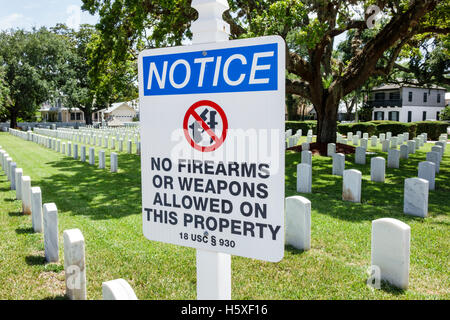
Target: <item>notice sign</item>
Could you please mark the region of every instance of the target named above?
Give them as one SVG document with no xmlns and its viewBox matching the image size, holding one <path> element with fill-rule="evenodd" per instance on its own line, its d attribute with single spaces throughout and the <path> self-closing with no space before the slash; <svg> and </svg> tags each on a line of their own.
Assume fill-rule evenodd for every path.
<svg viewBox="0 0 450 320">
<path fill-rule="evenodd" d="M 285 44 L 282 38 L 273 36 L 188 46 L 146 50 L 140 53 L 138 64 L 139 74 L 143 226 L 144 236 L 151 240 L 275 262 L 281 260 L 284 254 L 284 144 L 285 90 Z"/>
</svg>

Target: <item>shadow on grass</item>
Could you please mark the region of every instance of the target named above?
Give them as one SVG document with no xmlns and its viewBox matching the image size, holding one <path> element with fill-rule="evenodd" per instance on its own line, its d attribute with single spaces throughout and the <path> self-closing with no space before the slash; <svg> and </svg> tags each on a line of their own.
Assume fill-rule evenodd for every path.
<svg viewBox="0 0 450 320">
<path fill-rule="evenodd" d="M 28 265 L 33 266 L 40 265 L 44 266 L 46 264 L 46 260 L 45 257 L 41 256 L 34 255 L 30 255 L 25 257 L 25 261 L 27 264 Z"/>
<path fill-rule="evenodd" d="M 387 293 L 394 295 L 401 295 L 405 294 L 405 290 L 398 288 L 385 281 L 381 281 L 381 290 Z"/>
<path fill-rule="evenodd" d="M 29 228 L 18 228 L 15 230 L 17 234 L 30 234 L 34 233 L 34 231 L 32 227 L 27 227 Z"/>
<path fill-rule="evenodd" d="M 294 255 L 300 255 L 306 252 L 305 250 L 297 249 L 294 247 L 290 245 L 285 245 L 285 251 L 286 251 Z"/>
<path fill-rule="evenodd" d="M 52 296 L 43 298 L 42 300 L 70 300 L 64 295 L 55 295 L 57 296 Z"/>
<path fill-rule="evenodd" d="M 361 197 L 361 203 L 354 203 L 342 201 L 342 177 L 332 175 L 332 158 L 315 156 L 311 159 L 313 163 L 313 174 L 312 193 L 308 194 L 301 194 L 296 191 L 297 178 L 296 169 L 297 165 L 300 161 L 300 154 L 292 152 L 286 152 L 285 190 L 286 196 L 300 195 L 305 197 L 311 201 L 313 211 L 343 220 L 356 222 L 367 220 L 374 220 L 379 218 L 390 217 L 396 218 L 406 222 L 411 221 L 423 221 L 423 219 L 403 214 L 404 182 L 406 178 L 418 177 L 418 162 L 425 161 L 426 151 L 418 151 L 407 160 L 401 160 L 399 169 L 386 168 L 386 179 L 384 183 L 370 182 L 370 158 L 380 156 L 387 158 L 386 153 L 377 152 L 367 157 L 366 165 L 354 164 L 354 155 L 346 155 L 345 169 L 357 169 L 363 174 Z M 449 171 L 447 166 L 436 178 L 437 190 L 429 192 L 429 210 L 433 216 L 446 215 L 450 212 L 450 203 L 447 196 L 450 191 Z"/>
<path fill-rule="evenodd" d="M 7 214 L 11 217 L 26 216 L 20 211 L 16 212 L 10 212 Z"/>
<path fill-rule="evenodd" d="M 78 161 L 71 158 L 65 158 L 59 161 L 48 162 L 47 165 L 58 168 L 61 173 L 53 175 L 36 182 L 37 186 L 41 187 L 43 199 L 43 203 L 55 202 L 60 211 L 70 211 L 76 215 L 84 215 L 97 220 L 103 219 L 120 218 L 133 214 L 141 214 L 141 186 L 140 157 L 132 154 L 118 154 L 119 173 L 111 173 L 109 169 L 109 158 L 106 162 L 106 169 L 98 169 L 97 165 L 91 165 L 87 162 Z"/>
</svg>

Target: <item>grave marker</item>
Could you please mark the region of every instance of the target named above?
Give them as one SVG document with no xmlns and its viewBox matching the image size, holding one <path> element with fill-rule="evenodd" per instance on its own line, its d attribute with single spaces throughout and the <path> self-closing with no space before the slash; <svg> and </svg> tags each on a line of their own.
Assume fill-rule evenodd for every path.
<svg viewBox="0 0 450 320">
<path fill-rule="evenodd" d="M 428 180 L 423 179 L 419 178 L 406 178 L 404 186 L 404 207 L 403 212 L 406 214 L 422 217 L 426 217 L 428 212 L 428 204 L 429 184 Z"/>
<path fill-rule="evenodd" d="M 32 221 L 32 225 L 34 232 L 41 233 L 43 232 L 43 225 L 42 204 L 42 200 L 41 191 L 40 187 L 32 187 L 31 190 L 31 209 Z"/>
<path fill-rule="evenodd" d="M 297 165 L 297 192 L 306 193 L 311 193 L 312 183 L 312 167 L 310 164 L 306 163 L 302 163 Z"/>
<path fill-rule="evenodd" d="M 342 198 L 344 201 L 357 202 L 359 203 L 361 200 L 361 189 L 362 175 L 360 171 L 353 169 L 344 170 L 343 177 L 343 185 Z"/>
<path fill-rule="evenodd" d="M 372 221 L 371 258 L 371 266 L 377 266 L 380 270 L 381 280 L 384 280 L 401 289 L 407 289 L 409 281 L 410 249 L 410 227 L 406 224 L 398 220 L 390 218 L 383 218 Z"/>
<path fill-rule="evenodd" d="M 294 196 L 286 198 L 286 243 L 300 250 L 309 250 L 311 247 L 311 202 L 307 199 L 301 196 Z"/>
<path fill-rule="evenodd" d="M 85 252 L 85 241 L 80 229 L 71 229 L 69 230 L 65 230 L 63 234 L 64 244 L 64 268 L 65 272 L 66 294 L 70 300 L 87 300 L 86 289 L 86 275 Z"/>
<path fill-rule="evenodd" d="M 47 262 L 58 262 L 59 258 L 58 230 L 58 221 L 57 208 L 54 203 L 47 203 L 43 205 L 44 223 L 44 243 L 45 257 Z"/>
</svg>

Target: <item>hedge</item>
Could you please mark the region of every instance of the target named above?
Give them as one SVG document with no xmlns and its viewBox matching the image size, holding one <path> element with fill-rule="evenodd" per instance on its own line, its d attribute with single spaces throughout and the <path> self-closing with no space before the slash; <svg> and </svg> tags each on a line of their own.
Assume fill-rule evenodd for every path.
<svg viewBox="0 0 450 320">
<path fill-rule="evenodd" d="M 404 123 L 395 121 L 379 121 L 375 122 L 371 122 L 375 124 L 376 124 L 376 135 L 383 133 L 391 132 L 393 136 L 394 136 L 407 132 L 409 133 L 409 138 L 412 139 L 417 136 L 416 135 L 416 126 L 415 122 L 408 123 Z"/>
<path fill-rule="evenodd" d="M 369 136 L 376 135 L 383 133 L 391 132 L 393 136 L 408 132 L 410 140 L 411 139 L 422 133 L 427 133 L 428 139 L 431 140 L 438 140 L 441 133 L 447 133 L 447 128 L 450 124 L 448 122 L 440 121 L 424 121 L 405 123 L 396 121 L 376 120 L 376 121 L 353 123 L 346 123 L 338 124 L 337 129 L 338 133 L 346 135 L 349 132 L 353 132 L 354 134 L 358 131 L 369 134 Z M 314 134 L 316 134 L 317 125 L 317 121 L 313 120 L 307 121 L 286 121 L 285 126 L 287 130 L 291 128 L 294 134 L 298 129 L 302 129 L 303 135 L 305 135 L 309 129 L 312 129 Z"/>
<path fill-rule="evenodd" d="M 429 140 L 438 140 L 441 133 L 447 133 L 447 128 L 450 124 L 446 122 L 440 121 L 420 121 L 415 123 L 417 127 L 416 130 L 417 134 L 426 133 Z"/>
<path fill-rule="evenodd" d="M 293 134 L 295 134 L 298 129 L 302 129 L 302 135 L 306 136 L 307 133 L 309 129 L 313 129 L 313 134 L 316 134 L 317 125 L 317 121 L 315 120 L 310 120 L 306 121 L 286 121 L 285 124 L 285 130 L 293 129 L 292 130 Z"/>
<path fill-rule="evenodd" d="M 368 133 L 370 137 L 371 136 L 375 134 L 376 134 L 376 125 L 369 122 L 361 122 L 357 123 L 347 123 L 339 124 L 337 127 L 337 131 L 341 134 L 342 134 L 346 135 L 348 131 L 349 132 L 356 134 L 357 131 L 361 131 L 363 133 Z"/>
</svg>

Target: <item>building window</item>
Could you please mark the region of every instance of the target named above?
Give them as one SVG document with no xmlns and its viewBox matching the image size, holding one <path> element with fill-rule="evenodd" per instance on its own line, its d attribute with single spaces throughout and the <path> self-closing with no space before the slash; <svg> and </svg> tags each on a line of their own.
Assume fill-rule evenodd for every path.
<svg viewBox="0 0 450 320">
<path fill-rule="evenodd" d="M 439 113 L 439 110 L 436 114 L 436 120 L 439 120 L 440 111 Z"/>
<path fill-rule="evenodd" d="M 70 119 L 72 120 L 76 120 L 76 118 L 74 117 L 76 117 L 75 114 L 76 113 L 70 113 Z"/>
<path fill-rule="evenodd" d="M 426 119 L 426 111 L 423 111 L 423 113 L 422 120 L 425 121 Z"/>
<path fill-rule="evenodd" d="M 378 92 L 376 93 L 375 94 L 375 100 L 384 100 L 385 98 L 385 93 L 383 92 Z"/>
<path fill-rule="evenodd" d="M 423 94 L 423 102 L 426 103 L 427 101 L 427 94 L 425 91 Z"/>
<path fill-rule="evenodd" d="M 414 93 L 410 91 L 408 94 L 408 101 L 411 102 L 412 102 L 413 94 Z"/>
<path fill-rule="evenodd" d="M 384 112 L 382 111 L 376 111 L 374 114 L 374 118 L 376 118 L 373 120 L 384 120 Z"/>
<path fill-rule="evenodd" d="M 398 92 L 390 92 L 389 95 L 389 100 L 399 100 L 400 98 L 400 93 Z"/>
<path fill-rule="evenodd" d="M 437 97 L 437 103 L 440 103 L 441 99 L 441 96 L 438 92 Z"/>
<path fill-rule="evenodd" d="M 399 112 L 397 111 L 390 111 L 388 114 L 388 119 L 394 121 L 399 121 Z"/>
<path fill-rule="evenodd" d="M 76 113 L 76 120 L 81 120 L 81 113 Z"/>
<path fill-rule="evenodd" d="M 412 111 L 408 111 L 408 122 L 411 122 L 412 120 Z"/>
</svg>

